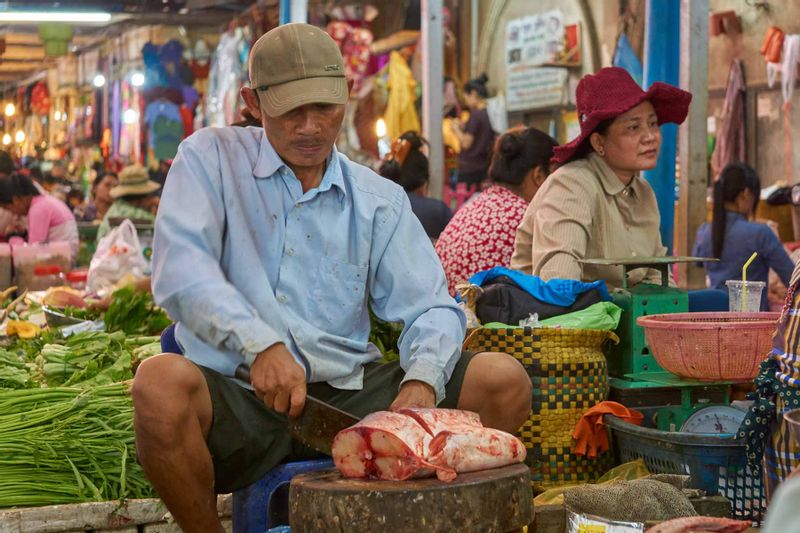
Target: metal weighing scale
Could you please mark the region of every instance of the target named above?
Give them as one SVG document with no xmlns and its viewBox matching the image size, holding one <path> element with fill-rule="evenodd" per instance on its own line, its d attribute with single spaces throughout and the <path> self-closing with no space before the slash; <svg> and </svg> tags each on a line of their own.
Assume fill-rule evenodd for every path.
<svg viewBox="0 0 800 533">
<path fill-rule="evenodd" d="M 579 262 L 599 266 L 621 266 L 623 270 L 623 288 L 611 291 L 612 301 L 623 310 L 619 326 L 616 332 L 621 342 L 610 350 L 608 356 L 609 379 L 613 395 L 617 398 L 638 397 L 635 401 L 621 402 L 632 408 L 657 405 L 666 406 L 659 409 L 656 416 L 658 430 L 677 431 L 682 429 L 687 420 L 702 409 L 730 409 L 730 381 L 700 381 L 682 378 L 664 370 L 656 361 L 646 341 L 643 328 L 636 323 L 637 317 L 659 314 L 688 313 L 688 292 L 669 285 L 669 270 L 672 264 L 718 261 L 712 258 L 667 256 L 663 257 L 636 257 L 617 259 L 587 259 Z M 643 284 L 628 288 L 627 277 L 629 272 L 640 268 L 656 269 L 661 273 L 661 285 Z M 722 433 L 726 433 L 733 423 L 721 423 Z M 720 420 L 729 420 L 734 414 L 726 411 Z M 706 432 L 707 424 L 703 424 L 699 431 Z"/>
</svg>

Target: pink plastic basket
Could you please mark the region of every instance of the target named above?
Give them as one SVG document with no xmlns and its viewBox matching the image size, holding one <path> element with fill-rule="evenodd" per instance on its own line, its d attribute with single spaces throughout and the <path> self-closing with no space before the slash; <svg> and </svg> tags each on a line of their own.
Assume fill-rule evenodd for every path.
<svg viewBox="0 0 800 533">
<path fill-rule="evenodd" d="M 743 381 L 753 379 L 757 374 L 759 365 L 771 351 L 773 334 L 776 329 L 779 313 L 732 313 L 719 312 L 715 313 L 685 313 L 656 315 L 639 317 L 636 322 L 644 328 L 646 340 L 657 362 L 666 370 L 681 377 L 707 381 Z"/>
</svg>

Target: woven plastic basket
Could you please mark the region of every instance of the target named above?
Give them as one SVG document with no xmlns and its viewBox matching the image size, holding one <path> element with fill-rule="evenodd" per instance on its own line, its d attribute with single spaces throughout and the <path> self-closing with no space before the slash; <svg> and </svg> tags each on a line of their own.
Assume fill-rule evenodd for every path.
<svg viewBox="0 0 800 533">
<path fill-rule="evenodd" d="M 690 487 L 704 490 L 710 494 L 720 494 L 732 501 L 732 517 L 738 519 L 759 522 L 766 508 L 766 504 L 761 476 L 753 472 L 747 465 L 744 443 L 729 437 L 663 431 L 629 424 L 611 415 L 605 415 L 604 421 L 611 434 L 612 446 L 619 463 L 642 459 L 651 473 L 661 473 L 690 475 Z"/>
<path fill-rule="evenodd" d="M 513 328 L 509 329 L 475 329 L 464 342 L 464 350 L 500 352 L 512 355 L 523 365 L 532 381 L 532 409 L 529 417 L 517 434 L 525 445 L 528 452 L 526 462 L 531 470 L 531 479 L 534 492 L 538 493 L 557 486 L 593 482 L 613 466 L 613 457 L 608 453 L 594 459 L 572 454 L 572 432 L 585 411 L 608 398 L 609 389 L 607 363 L 603 351 L 608 344 L 618 342 L 616 335 L 610 332 L 589 330 Z"/>
<path fill-rule="evenodd" d="M 753 379 L 757 374 L 759 366 L 771 350 L 772 338 L 780 313 L 685 313 L 644 316 L 637 319 L 637 324 L 644 328 L 646 340 L 657 362 L 666 370 L 681 377 L 707 381 L 741 381 Z"/>
</svg>

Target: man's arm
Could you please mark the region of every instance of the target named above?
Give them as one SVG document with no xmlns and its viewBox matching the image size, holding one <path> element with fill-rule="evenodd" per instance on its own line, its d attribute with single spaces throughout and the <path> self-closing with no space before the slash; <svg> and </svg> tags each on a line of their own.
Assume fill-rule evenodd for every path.
<svg viewBox="0 0 800 533">
<path fill-rule="evenodd" d="M 406 374 L 393 408 L 416 406 L 432 407 L 444 399 L 444 389 L 460 356 L 465 329 L 465 316 L 448 292 L 444 272 L 431 244 L 418 220 L 411 210 L 407 196 L 399 190 L 390 214 L 377 231 L 380 236 L 372 252 L 371 262 L 377 265 L 372 274 L 370 295 L 373 312 L 383 320 L 403 322 L 404 328 L 399 341 L 400 363 Z"/>
<path fill-rule="evenodd" d="M 170 317 L 179 322 L 208 344 L 218 349 L 239 353 L 251 367 L 257 356 L 271 346 L 284 341 L 278 333 L 280 317 L 271 317 L 274 326 L 261 318 L 257 311 L 237 289 L 227 281 L 220 264 L 226 223 L 226 218 L 216 146 L 207 138 L 194 136 L 181 144 L 171 170 L 163 193 L 155 230 L 152 281 L 154 297 L 157 303 L 166 309 Z"/>
</svg>

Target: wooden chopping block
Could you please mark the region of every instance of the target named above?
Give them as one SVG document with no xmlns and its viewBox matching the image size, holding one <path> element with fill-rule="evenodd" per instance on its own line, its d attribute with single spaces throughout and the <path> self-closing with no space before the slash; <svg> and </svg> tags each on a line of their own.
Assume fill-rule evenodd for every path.
<svg viewBox="0 0 800 533">
<path fill-rule="evenodd" d="M 291 480 L 289 508 L 290 525 L 293 532 L 345 531 L 355 533 L 363 532 L 390 531 L 394 533 L 448 532 L 506 532 L 516 530 L 531 523 L 533 507 L 529 468 L 524 464 L 516 464 L 507 467 L 459 475 L 454 482 L 444 483 L 434 478 L 400 481 L 361 480 L 344 478 L 335 469 L 297 475 Z"/>
</svg>

